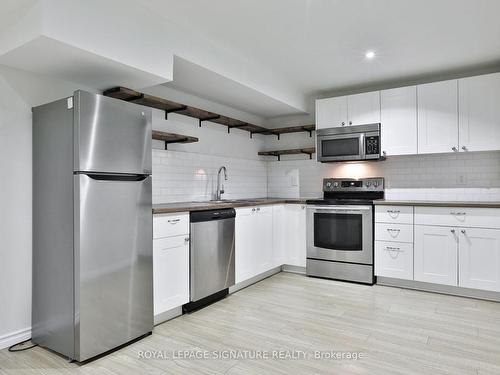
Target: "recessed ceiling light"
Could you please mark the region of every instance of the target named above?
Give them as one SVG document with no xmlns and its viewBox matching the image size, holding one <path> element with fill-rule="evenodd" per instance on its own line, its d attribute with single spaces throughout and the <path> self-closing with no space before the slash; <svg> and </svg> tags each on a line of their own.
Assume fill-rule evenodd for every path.
<svg viewBox="0 0 500 375">
<path fill-rule="evenodd" d="M 366 59 L 373 59 L 375 56 L 376 55 L 374 51 L 367 51 L 365 54 Z"/>
</svg>

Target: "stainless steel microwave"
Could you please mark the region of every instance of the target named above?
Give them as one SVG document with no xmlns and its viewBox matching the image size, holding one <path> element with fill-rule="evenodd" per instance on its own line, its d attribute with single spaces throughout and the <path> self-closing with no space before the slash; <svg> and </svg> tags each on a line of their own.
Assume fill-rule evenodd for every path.
<svg viewBox="0 0 500 375">
<path fill-rule="evenodd" d="M 317 130 L 317 161 L 322 162 L 350 161 L 361 160 L 381 160 L 380 123 L 374 124 L 351 126 L 322 129 Z"/>
</svg>

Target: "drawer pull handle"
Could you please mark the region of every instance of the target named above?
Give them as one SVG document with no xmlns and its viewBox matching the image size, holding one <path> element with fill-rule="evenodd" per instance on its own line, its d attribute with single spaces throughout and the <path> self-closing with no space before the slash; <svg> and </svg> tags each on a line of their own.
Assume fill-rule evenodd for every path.
<svg viewBox="0 0 500 375">
<path fill-rule="evenodd" d="M 180 219 L 170 219 L 172 220 L 168 220 L 168 223 L 172 224 L 176 224 L 176 223 L 180 222 Z"/>
<path fill-rule="evenodd" d="M 395 219 L 399 216 L 400 212 L 399 210 L 387 210 L 387 212 L 391 218 Z"/>
<path fill-rule="evenodd" d="M 391 237 L 395 238 L 399 235 L 400 231 L 400 229 L 387 228 L 387 230 L 391 236 Z"/>
<path fill-rule="evenodd" d="M 404 250 L 399 249 L 401 248 L 387 246 L 386 245 L 385 250 L 388 251 L 389 256 L 393 259 L 397 259 L 400 253 L 404 252 Z"/>
</svg>

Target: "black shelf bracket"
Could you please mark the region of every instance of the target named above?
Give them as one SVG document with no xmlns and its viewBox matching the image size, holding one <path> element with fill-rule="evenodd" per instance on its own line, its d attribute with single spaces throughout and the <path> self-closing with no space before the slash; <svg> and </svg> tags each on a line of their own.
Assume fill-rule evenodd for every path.
<svg viewBox="0 0 500 375">
<path fill-rule="evenodd" d="M 165 120 L 168 120 L 168 114 L 171 113 L 182 111 L 186 110 L 187 108 L 187 106 L 183 106 L 175 109 L 165 110 Z"/>
<path fill-rule="evenodd" d="M 309 158 L 311 161 L 312 157 L 312 153 L 304 151 L 305 150 L 301 150 L 301 153 L 309 155 Z"/>
<path fill-rule="evenodd" d="M 308 129 L 304 127 L 302 127 L 303 130 L 309 133 L 309 136 L 312 137 L 312 132 L 313 130 Z"/>
<path fill-rule="evenodd" d="M 204 121 L 208 121 L 220 118 L 222 116 L 218 115 L 214 115 L 216 116 L 207 117 L 202 119 L 200 117 L 199 122 L 199 127 L 203 126 L 202 125 L 203 120 Z"/>
</svg>

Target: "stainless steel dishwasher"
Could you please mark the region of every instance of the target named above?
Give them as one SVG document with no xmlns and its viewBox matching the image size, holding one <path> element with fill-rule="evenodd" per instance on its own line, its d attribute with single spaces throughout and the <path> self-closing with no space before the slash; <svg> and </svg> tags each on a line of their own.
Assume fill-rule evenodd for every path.
<svg viewBox="0 0 500 375">
<path fill-rule="evenodd" d="M 235 209 L 222 209 L 216 210 L 194 212 L 190 213 L 190 234 L 191 238 L 190 253 L 190 303 L 184 305 L 184 311 L 190 311 L 224 297 L 228 294 L 228 288 L 234 285 L 235 281 Z"/>
</svg>

